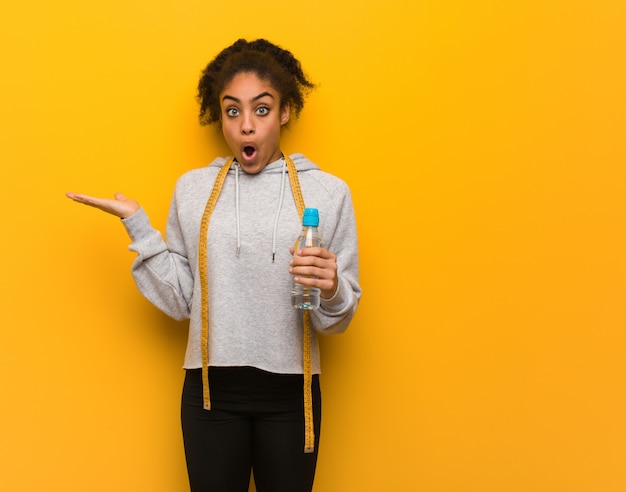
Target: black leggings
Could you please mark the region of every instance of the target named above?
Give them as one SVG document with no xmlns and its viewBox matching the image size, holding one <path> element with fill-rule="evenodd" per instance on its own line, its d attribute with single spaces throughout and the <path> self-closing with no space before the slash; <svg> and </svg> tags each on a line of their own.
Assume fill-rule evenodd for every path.
<svg viewBox="0 0 626 492">
<path fill-rule="evenodd" d="M 303 376 L 275 374 L 248 367 L 211 367 L 209 371 L 211 399 L 211 411 L 204 410 L 202 405 L 201 369 L 187 370 L 182 394 L 181 417 L 187 465 L 192 492 L 248 492 L 251 470 L 253 473 L 257 492 L 311 492 L 316 467 L 321 418 L 321 398 L 318 375 L 314 375 L 312 388 L 315 436 L 315 453 L 305 454 L 304 450 Z"/>
</svg>

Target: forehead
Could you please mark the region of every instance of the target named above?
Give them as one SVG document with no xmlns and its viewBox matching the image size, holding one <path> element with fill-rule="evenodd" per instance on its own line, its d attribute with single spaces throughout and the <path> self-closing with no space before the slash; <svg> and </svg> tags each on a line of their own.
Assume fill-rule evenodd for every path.
<svg viewBox="0 0 626 492">
<path fill-rule="evenodd" d="M 257 97 L 261 94 L 266 93 L 270 94 L 274 98 L 278 99 L 278 93 L 269 81 L 260 78 L 256 73 L 250 72 L 240 72 L 233 77 L 224 87 L 220 95 L 220 101 L 226 96 L 230 96 L 244 101 Z"/>
</svg>

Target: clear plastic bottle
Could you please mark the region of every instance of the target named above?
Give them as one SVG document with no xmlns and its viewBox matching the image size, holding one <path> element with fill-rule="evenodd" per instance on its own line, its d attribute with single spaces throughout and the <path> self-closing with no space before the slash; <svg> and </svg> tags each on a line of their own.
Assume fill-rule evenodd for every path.
<svg viewBox="0 0 626 492">
<path fill-rule="evenodd" d="M 294 247 L 295 251 L 308 247 L 323 247 L 323 243 L 318 229 L 319 221 L 319 216 L 318 209 L 314 208 L 306 208 L 304 212 L 302 223 L 302 231 L 296 242 Z M 304 286 L 294 282 L 293 284 L 291 296 L 293 308 L 311 310 L 319 308 L 320 303 L 320 289 L 313 287 Z"/>
</svg>

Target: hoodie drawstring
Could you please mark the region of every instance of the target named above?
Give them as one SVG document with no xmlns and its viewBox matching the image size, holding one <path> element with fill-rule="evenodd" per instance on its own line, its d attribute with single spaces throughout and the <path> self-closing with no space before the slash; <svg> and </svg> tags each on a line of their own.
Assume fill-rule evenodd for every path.
<svg viewBox="0 0 626 492">
<path fill-rule="evenodd" d="M 236 163 L 235 168 L 235 191 L 236 213 L 236 223 L 237 241 L 236 256 L 239 257 L 241 247 L 240 228 L 240 221 L 239 198 L 239 169 L 240 167 L 238 163 Z"/>
<path fill-rule="evenodd" d="M 275 216 L 272 240 L 272 263 L 275 259 L 276 249 L 277 236 L 278 224 L 281 210 L 284 198 L 285 178 L 287 167 L 284 156 L 283 157 L 283 163 L 281 177 L 281 183 L 279 201 L 277 210 Z"/>
</svg>

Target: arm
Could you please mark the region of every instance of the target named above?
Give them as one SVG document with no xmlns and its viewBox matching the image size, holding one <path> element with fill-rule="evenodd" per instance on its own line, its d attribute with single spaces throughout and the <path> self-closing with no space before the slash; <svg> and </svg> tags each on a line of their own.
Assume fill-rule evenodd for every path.
<svg viewBox="0 0 626 492">
<path fill-rule="evenodd" d="M 300 251 L 291 251 L 294 256 L 290 263 L 290 273 L 296 276 L 294 280 L 300 284 L 319 288 L 321 292 L 321 304 L 319 309 L 312 312 L 311 317 L 316 330 L 323 333 L 340 333 L 345 331 L 355 314 L 361 294 L 361 288 L 359 284 L 358 246 L 354 211 L 349 191 L 346 187 L 339 203 L 334 211 L 335 221 L 334 227 L 328 241 L 328 248 L 307 248 Z M 311 275 L 318 278 L 306 278 Z"/>
<path fill-rule="evenodd" d="M 153 228 L 145 212 L 136 201 L 127 198 L 120 193 L 116 193 L 114 199 L 99 198 L 81 194 L 67 193 L 67 197 L 79 203 L 96 208 L 121 218 L 132 241 L 129 249 L 138 253 L 132 267 L 133 276 L 141 293 L 157 307 L 174 319 L 181 320 L 189 317 L 193 280 L 184 250 L 171 252 L 162 237 L 161 233 Z M 168 223 L 168 229 L 177 230 L 177 225 Z"/>
<path fill-rule="evenodd" d="M 193 292 L 193 277 L 185 249 L 176 246 L 180 237 L 178 223 L 170 217 L 167 227 L 168 243 L 164 241 L 161 233 L 152 227 L 148 217 L 144 210 L 140 209 L 137 213 L 122 221 L 132 241 L 128 249 L 137 253 L 132 266 L 132 274 L 139 290 L 148 300 L 167 315 L 177 320 L 187 319 L 190 315 L 190 309 Z"/>
</svg>

